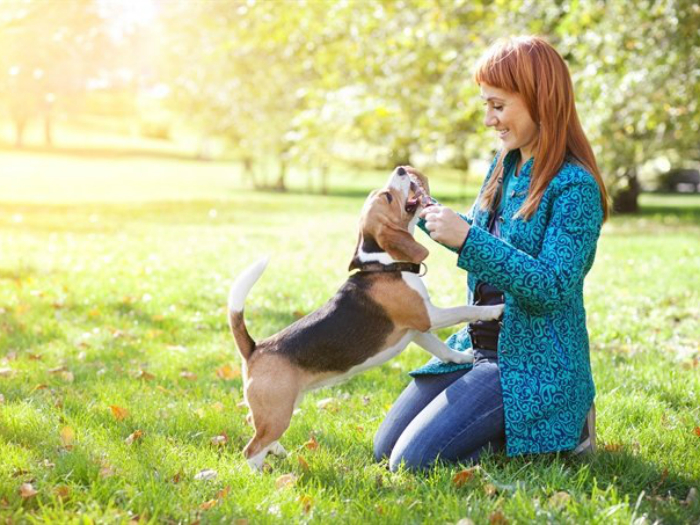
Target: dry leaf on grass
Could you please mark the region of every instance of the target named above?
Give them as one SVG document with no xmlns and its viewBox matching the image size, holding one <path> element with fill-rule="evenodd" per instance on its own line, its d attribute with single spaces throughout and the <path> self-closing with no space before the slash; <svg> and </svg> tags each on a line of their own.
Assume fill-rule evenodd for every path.
<svg viewBox="0 0 700 525">
<path fill-rule="evenodd" d="M 318 449 L 319 445 L 314 435 L 312 433 L 309 440 L 305 443 L 304 442 L 304 447 L 309 450 L 314 450 Z"/>
<path fill-rule="evenodd" d="M 472 467 L 473 468 L 466 469 L 456 473 L 452 479 L 452 484 L 458 488 L 464 486 L 467 482 L 473 478 L 476 468 Z"/>
<path fill-rule="evenodd" d="M 194 479 L 200 481 L 204 480 L 205 481 L 212 480 L 216 478 L 218 474 L 216 470 L 210 469 L 206 469 L 201 471 L 194 476 Z"/>
<path fill-rule="evenodd" d="M 56 367 L 46 370 L 50 374 L 58 374 L 67 371 L 67 367 L 65 365 L 61 365 L 61 366 Z"/>
<path fill-rule="evenodd" d="M 143 433 L 144 434 L 142 430 L 136 430 L 125 439 L 126 444 L 130 445 L 139 440 L 143 437 Z"/>
<path fill-rule="evenodd" d="M 490 525 L 507 525 L 509 522 L 501 511 L 498 510 L 489 515 L 489 521 Z"/>
<path fill-rule="evenodd" d="M 109 407 L 114 418 L 119 421 L 123 420 L 129 416 L 129 412 L 127 409 L 120 407 L 116 405 L 110 405 Z"/>
<path fill-rule="evenodd" d="M 56 496 L 60 499 L 64 500 L 70 498 L 72 492 L 70 487 L 66 485 L 60 485 L 56 487 L 55 487 L 53 491 Z"/>
<path fill-rule="evenodd" d="M 202 510 L 208 510 L 215 506 L 218 502 L 218 500 L 216 499 L 212 499 L 202 504 L 198 507 Z"/>
<path fill-rule="evenodd" d="M 135 374 L 135 378 L 143 380 L 148 381 L 155 379 L 155 375 L 152 374 L 142 369 L 139 369 L 137 373 Z"/>
<path fill-rule="evenodd" d="M 571 499 L 571 495 L 564 491 L 559 491 L 550 496 L 549 500 L 549 504 L 553 506 L 558 508 L 566 506 Z"/>
<path fill-rule="evenodd" d="M 298 500 L 302 506 L 302 511 L 303 509 L 304 514 L 309 514 L 312 508 L 313 504 L 313 499 L 308 495 L 301 495 L 303 496 L 299 496 Z"/>
<path fill-rule="evenodd" d="M 228 438 L 226 434 L 222 432 L 222 434 L 212 437 L 210 441 L 213 446 L 220 447 L 224 447 L 228 442 Z"/>
<path fill-rule="evenodd" d="M 700 437 L 700 426 L 696 426 L 693 431 L 696 436 Z"/>
<path fill-rule="evenodd" d="M 31 483 L 23 483 L 20 487 L 19 491 L 22 498 L 27 499 L 31 498 L 37 495 L 39 493 L 34 488 Z"/>
<path fill-rule="evenodd" d="M 302 470 L 308 471 L 309 470 L 309 466 L 307 462 L 302 456 L 298 456 L 297 458 L 299 466 L 303 469 Z"/>
<path fill-rule="evenodd" d="M 321 400 L 319 400 L 316 404 L 317 408 L 322 409 L 324 409 L 330 406 L 335 402 L 335 398 L 325 398 Z"/>
<path fill-rule="evenodd" d="M 64 448 L 68 449 L 72 448 L 72 444 L 76 435 L 74 431 L 71 427 L 67 426 L 61 429 L 59 434 L 60 436 L 61 442 Z"/>
<path fill-rule="evenodd" d="M 180 377 L 190 381 L 194 381 L 197 379 L 197 375 L 190 371 L 185 370 L 180 373 Z"/>
<path fill-rule="evenodd" d="M 233 368 L 227 364 L 217 369 L 216 370 L 216 376 L 224 380 L 232 380 L 238 378 L 241 374 L 239 370 Z"/>
<path fill-rule="evenodd" d="M 295 485 L 298 479 L 296 475 L 289 473 L 290 474 L 285 474 L 278 477 L 275 482 L 275 486 L 277 489 L 281 489 L 289 487 Z"/>
</svg>

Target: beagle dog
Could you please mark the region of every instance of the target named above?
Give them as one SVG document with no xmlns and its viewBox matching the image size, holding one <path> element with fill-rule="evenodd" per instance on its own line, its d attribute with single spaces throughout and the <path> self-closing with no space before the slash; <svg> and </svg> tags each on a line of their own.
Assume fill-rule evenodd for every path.
<svg viewBox="0 0 700 525">
<path fill-rule="evenodd" d="M 356 270 L 326 304 L 272 336 L 256 343 L 247 331 L 243 314 L 245 298 L 266 267 L 267 259 L 257 262 L 244 271 L 233 284 L 228 301 L 229 324 L 243 361 L 242 371 L 245 402 L 251 411 L 248 417 L 256 432 L 243 451 L 251 468 L 261 470 L 266 454 L 286 455 L 278 441 L 289 425 L 294 410 L 308 390 L 336 384 L 360 372 L 379 365 L 396 356 L 412 341 L 443 361 L 460 363 L 471 362 L 474 357 L 468 352 L 456 352 L 429 332 L 460 323 L 496 319 L 502 314 L 503 306 L 460 306 L 440 309 L 431 303 L 427 290 L 419 275 L 421 262 L 428 256 L 428 250 L 413 239 L 413 232 L 421 209 L 430 203 L 427 179 L 409 173 L 400 166 L 392 174 L 385 188 L 373 191 L 366 200 L 361 214 L 359 238 L 349 270 Z"/>
</svg>

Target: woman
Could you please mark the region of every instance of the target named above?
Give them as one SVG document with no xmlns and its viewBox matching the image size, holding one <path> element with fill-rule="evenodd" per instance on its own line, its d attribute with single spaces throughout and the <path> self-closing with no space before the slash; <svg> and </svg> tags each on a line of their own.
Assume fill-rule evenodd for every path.
<svg viewBox="0 0 700 525">
<path fill-rule="evenodd" d="M 375 436 L 375 458 L 387 457 L 393 471 L 403 462 L 410 469 L 424 469 L 437 461 L 477 460 L 484 451 L 506 449 L 508 456 L 572 450 L 585 453 L 595 449 L 594 386 L 590 367 L 589 348 L 583 299 L 583 280 L 593 264 L 600 229 L 608 214 L 607 193 L 590 146 L 576 114 L 571 77 L 562 57 L 542 38 L 520 36 L 493 46 L 480 61 L 475 77 L 486 107 L 485 125 L 497 131 L 502 145 L 488 172 L 481 191 L 470 213 L 466 217 L 436 203 L 422 211 L 420 225 L 433 239 L 457 253 L 457 265 L 468 272 L 469 304 L 506 304 L 502 321 L 472 323 L 446 341 L 451 348 L 462 351 L 472 346 L 476 358 L 472 366 L 443 363 L 435 359 L 410 374 L 415 378 L 397 400 Z"/>
</svg>

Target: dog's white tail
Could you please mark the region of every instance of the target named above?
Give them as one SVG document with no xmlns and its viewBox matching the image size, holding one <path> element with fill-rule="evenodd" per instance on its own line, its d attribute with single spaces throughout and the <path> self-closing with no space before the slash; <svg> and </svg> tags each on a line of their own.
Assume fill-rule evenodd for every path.
<svg viewBox="0 0 700 525">
<path fill-rule="evenodd" d="M 245 300 L 252 287 L 258 280 L 266 268 L 269 261 L 269 257 L 265 257 L 250 266 L 242 273 L 237 278 L 234 282 L 229 293 L 228 304 L 228 311 L 229 323 L 231 330 L 240 352 L 244 359 L 248 359 L 253 352 L 256 345 L 247 330 L 244 319 L 243 313 Z"/>
</svg>

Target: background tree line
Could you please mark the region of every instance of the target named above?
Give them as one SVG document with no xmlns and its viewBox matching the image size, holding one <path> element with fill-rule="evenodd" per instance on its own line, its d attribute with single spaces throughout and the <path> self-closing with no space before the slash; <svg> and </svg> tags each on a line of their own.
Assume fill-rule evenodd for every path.
<svg viewBox="0 0 700 525">
<path fill-rule="evenodd" d="M 30 1 L 5 2 L 0 9 L 0 97 L 15 124 L 17 144 L 21 145 L 24 124 L 33 115 L 45 116 L 47 141 L 51 142 L 50 117 L 54 107 L 78 106 L 96 81 L 135 93 L 160 84 L 168 87 L 164 101 L 174 117 L 188 121 L 203 137 L 223 137 L 245 166 L 254 184 L 284 188 L 288 166 L 299 165 L 324 173 L 338 160 L 387 168 L 420 158 L 422 162 L 468 169 L 470 159 L 487 158 L 496 142 L 482 124 L 483 110 L 472 76 L 475 61 L 494 40 L 507 35 L 536 34 L 544 36 L 562 53 L 572 72 L 580 115 L 620 210 L 636 210 L 639 167 L 662 157 L 672 165 L 700 159 L 700 5 L 691 0 L 571 1 L 497 0 L 493 1 L 439 0 L 297 0 L 174 2 L 152 0 L 154 18 L 140 22 L 115 24 L 120 4 L 94 0 Z M 275 160 L 274 178 L 261 178 L 263 163 L 268 173 L 270 158 Z"/>
</svg>

